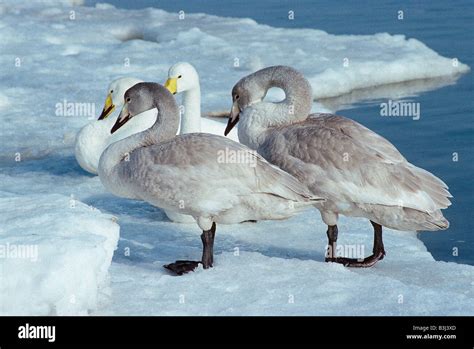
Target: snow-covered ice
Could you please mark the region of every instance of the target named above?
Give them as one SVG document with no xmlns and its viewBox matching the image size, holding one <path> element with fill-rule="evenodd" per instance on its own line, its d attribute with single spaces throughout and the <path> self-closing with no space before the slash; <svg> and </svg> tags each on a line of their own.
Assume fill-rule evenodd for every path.
<svg viewBox="0 0 474 349">
<path fill-rule="evenodd" d="M 414 233 L 398 232 L 385 229 L 386 258 L 371 269 L 348 269 L 336 264 L 324 263 L 324 249 L 326 242 L 325 228 L 321 223 L 318 212 L 310 211 L 302 215 L 280 224 L 270 222 L 246 223 L 237 226 L 220 226 L 216 234 L 216 266 L 210 270 L 200 270 L 182 277 L 169 276 L 161 265 L 175 258 L 198 258 L 200 254 L 200 240 L 194 226 L 173 231 L 169 228 L 150 225 L 136 236 L 136 224 L 127 224 L 124 232 L 122 224 L 122 238 L 111 271 L 114 292 L 106 307 L 99 310 L 99 314 L 139 315 L 144 314 L 169 315 L 380 315 L 472 315 L 474 311 L 474 267 L 435 261 Z M 340 244 L 364 244 L 366 253 L 370 253 L 372 238 L 371 224 L 361 219 L 343 219 L 340 225 Z M 133 241 L 150 242 L 147 246 L 137 245 Z M 131 256 L 126 256 L 126 247 L 130 248 Z"/>
<path fill-rule="evenodd" d="M 129 76 L 164 83 L 169 67 L 178 61 L 190 61 L 200 73 L 204 112 L 230 110 L 230 88 L 243 76 L 266 65 L 287 64 L 300 69 L 311 81 L 316 99 L 354 92 L 344 103 L 372 97 L 373 93 L 353 91 L 390 83 L 408 84 L 408 94 L 454 82 L 456 75 L 469 70 L 465 64 L 441 56 L 417 40 L 384 33 L 368 36 L 336 36 L 317 30 L 272 28 L 248 19 L 223 18 L 201 14 L 187 14 L 182 21 L 178 15 L 155 9 L 127 11 L 103 3 L 93 8 L 68 6 L 66 1 L 23 2 L 6 0 L 1 3 L 0 107 L 1 123 L 0 169 L 1 244 L 37 244 L 39 253 L 37 262 L 24 259 L 0 259 L 0 311 L 10 314 L 85 314 L 158 315 L 183 314 L 428 315 L 474 314 L 474 267 L 435 261 L 414 233 L 385 230 L 386 258 L 372 269 L 356 270 L 324 262 L 325 228 L 317 212 L 309 211 L 288 221 L 248 223 L 231 226 L 219 226 L 217 230 L 215 268 L 179 277 L 169 276 L 162 265 L 175 260 L 200 257 L 201 243 L 197 226 L 170 223 L 162 211 L 145 203 L 118 198 L 106 192 L 98 178 L 85 173 L 74 160 L 73 149 L 75 135 L 80 128 L 100 113 L 108 83 L 119 76 Z M 370 253 L 372 233 L 370 224 L 364 220 L 343 218 L 340 227 L 340 244 L 357 244 Z M 69 115 L 58 111 L 58 105 L 86 103 L 87 108 Z M 409 80 L 438 78 L 435 82 L 410 85 Z M 118 237 L 118 223 L 120 227 L 120 239 L 111 264 L 110 260 Z M 75 209 L 70 208 L 71 195 L 76 201 Z M 391 93 L 378 88 L 377 94 Z"/>
<path fill-rule="evenodd" d="M 1 261 L 0 276 L 0 315 L 51 315 L 86 314 L 97 307 L 100 294 L 108 291 L 108 271 L 119 236 L 119 227 L 113 216 L 100 213 L 97 209 L 78 202 L 73 198 L 57 194 L 39 194 L 24 196 L 15 196 L 3 192 L 0 201 L 0 257 Z"/>
</svg>

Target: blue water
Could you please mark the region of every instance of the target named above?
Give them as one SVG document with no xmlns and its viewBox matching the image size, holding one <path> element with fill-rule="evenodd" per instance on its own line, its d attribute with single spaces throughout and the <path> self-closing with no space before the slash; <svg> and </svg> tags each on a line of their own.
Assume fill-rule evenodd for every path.
<svg viewBox="0 0 474 349">
<path fill-rule="evenodd" d="M 251 18 L 260 23 L 278 27 L 319 29 L 335 34 L 373 34 L 381 32 L 406 35 L 420 40 L 443 56 L 454 57 L 474 68 L 473 48 L 474 18 L 474 2 L 469 0 L 439 1 L 415 1 L 407 2 L 384 0 L 361 2 L 348 2 L 344 5 L 331 1 L 300 0 L 296 1 L 264 1 L 180 0 L 106 0 L 118 7 L 132 9 L 155 7 L 174 12 L 183 10 L 187 13 L 199 12 L 222 16 Z M 390 140 L 413 163 L 434 173 L 447 182 L 454 197 L 452 206 L 443 212 L 452 225 L 448 231 L 432 233 L 421 233 L 420 237 L 436 259 L 463 263 L 474 264 L 474 238 L 472 231 L 474 206 L 472 201 L 473 197 L 472 180 L 474 169 L 474 130 L 473 115 L 474 97 L 473 72 L 461 77 L 457 84 L 419 95 L 411 100 L 421 104 L 421 119 L 415 122 L 409 118 L 381 118 L 379 104 L 374 102 L 360 103 L 353 108 L 338 111 L 338 114 L 353 118 Z M 401 22 L 396 17 L 399 10 L 404 10 L 404 18 Z M 295 18 L 292 22 L 288 18 L 288 10 L 294 11 Z M 458 162 L 452 160 L 454 151 L 458 154 Z M 98 1 L 88 0 L 85 4 L 92 5 Z M 453 255 L 453 248 L 458 248 L 458 256 Z"/>
</svg>

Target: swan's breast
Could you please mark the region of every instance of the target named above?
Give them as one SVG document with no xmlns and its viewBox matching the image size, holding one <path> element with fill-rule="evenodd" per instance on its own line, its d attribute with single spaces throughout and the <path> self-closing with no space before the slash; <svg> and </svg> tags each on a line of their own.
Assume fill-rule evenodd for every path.
<svg viewBox="0 0 474 349">
<path fill-rule="evenodd" d="M 97 121 L 93 121 L 82 128 L 76 136 L 75 151 L 75 157 L 81 167 L 90 173 L 97 174 L 100 156 L 107 146 L 110 135 L 109 130 L 106 123 L 104 123 Z"/>
</svg>

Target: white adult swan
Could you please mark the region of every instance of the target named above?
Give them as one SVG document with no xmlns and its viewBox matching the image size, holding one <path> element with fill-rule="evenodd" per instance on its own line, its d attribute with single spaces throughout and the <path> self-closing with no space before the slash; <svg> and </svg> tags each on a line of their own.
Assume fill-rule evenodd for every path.
<svg viewBox="0 0 474 349">
<path fill-rule="evenodd" d="M 201 97 L 199 76 L 196 70 L 190 63 L 184 62 L 179 62 L 170 67 L 168 74 L 168 78 L 164 85 L 172 94 L 183 93 L 183 110 L 181 113 L 180 134 L 203 132 L 222 135 L 225 128 L 225 124 L 211 119 L 201 117 Z M 190 216 L 171 211 L 164 210 L 170 220 L 181 223 L 193 223 L 194 219 Z M 230 138 L 238 142 L 238 136 L 236 130 L 229 134 Z"/>
<path fill-rule="evenodd" d="M 173 94 L 179 93 L 183 93 L 183 114 L 181 121 L 180 132 L 181 134 L 197 132 L 203 132 L 222 135 L 225 128 L 225 124 L 211 119 L 201 117 L 201 97 L 199 76 L 196 70 L 190 63 L 184 62 L 179 62 L 170 67 L 168 74 L 168 78 L 164 86 Z M 238 135 L 236 130 L 229 133 L 229 137 L 238 143 Z"/>
<path fill-rule="evenodd" d="M 110 144 L 119 140 L 127 137 L 132 134 L 140 132 L 150 127 L 156 121 L 156 111 L 151 111 L 146 113 L 139 119 L 135 120 L 113 135 L 110 134 L 110 130 L 117 118 L 107 118 L 116 108 L 121 108 L 125 92 L 128 88 L 142 81 L 134 78 L 121 78 L 111 82 L 108 88 L 108 93 L 102 113 L 98 120 L 93 121 L 84 126 L 78 133 L 76 137 L 75 148 L 75 157 L 80 166 L 86 171 L 93 174 L 97 174 L 97 170 L 101 154 L 106 148 Z"/>
<path fill-rule="evenodd" d="M 434 231 L 448 228 L 449 224 L 440 211 L 450 205 L 448 187 L 444 182 L 427 171 L 408 162 L 390 142 L 355 121 L 335 115 L 325 114 L 308 116 L 312 103 L 311 86 L 301 73 L 289 67 L 276 66 L 263 69 L 240 80 L 232 90 L 233 105 L 225 135 L 240 120 L 238 131 L 240 141 L 255 150 L 271 163 L 292 174 L 308 187 L 315 195 L 327 198 L 326 202 L 316 204 L 328 229 L 327 234 L 329 239 L 327 260 L 342 263 L 348 266 L 363 267 L 372 266 L 385 255 L 382 237 L 382 226 L 400 230 L 418 231 L 423 230 Z M 339 214 L 369 218 L 374 228 L 374 241 L 373 254 L 362 261 L 346 258 L 336 258 L 337 222 Z M 261 102 L 270 87 L 279 87 L 285 91 L 286 99 L 278 103 Z"/>
<path fill-rule="evenodd" d="M 156 108 L 158 112 L 155 124 L 149 129 L 112 144 L 102 154 L 99 164 L 99 175 L 104 186 L 114 194 L 122 197 L 145 200 L 153 205 L 173 211 L 179 211 L 194 217 L 202 231 L 203 253 L 201 262 L 179 261 L 165 266 L 179 275 L 195 269 L 200 262 L 205 269 L 213 265 L 213 246 L 216 223 L 230 224 L 250 220 L 283 219 L 290 217 L 314 203 L 323 200 L 309 192 L 307 188 L 292 176 L 272 165 L 243 145 L 221 136 L 203 133 L 194 133 L 176 136 L 179 120 L 179 112 L 175 99 L 167 89 L 156 83 L 139 83 L 128 90 L 125 95 L 125 104 L 111 132 L 113 133 L 137 115 L 147 110 Z"/>
</svg>

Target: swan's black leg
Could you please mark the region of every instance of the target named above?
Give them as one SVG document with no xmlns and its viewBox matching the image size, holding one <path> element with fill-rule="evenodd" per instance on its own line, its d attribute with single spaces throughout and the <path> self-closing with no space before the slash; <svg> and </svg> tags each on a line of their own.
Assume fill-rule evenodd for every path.
<svg viewBox="0 0 474 349">
<path fill-rule="evenodd" d="M 327 234 L 328 240 L 328 246 L 327 248 L 325 261 L 328 262 L 336 262 L 336 245 L 338 234 L 338 230 L 337 225 L 332 225 L 334 226 L 328 226 Z"/>
<path fill-rule="evenodd" d="M 203 232 L 201 236 L 202 244 L 203 242 L 203 247 L 202 262 L 204 269 L 207 269 L 213 266 L 213 250 L 216 227 L 216 225 L 217 224 L 213 223 L 211 229 Z"/>
<path fill-rule="evenodd" d="M 372 221 L 371 222 L 372 226 L 373 224 L 374 230 L 374 237 L 373 250 L 373 254 L 376 255 L 381 253 L 382 255 L 380 259 L 383 259 L 386 253 L 385 253 L 383 241 L 382 236 L 382 226 Z"/>
<path fill-rule="evenodd" d="M 178 260 L 176 262 L 163 266 L 167 269 L 177 274 L 178 275 L 182 275 L 189 272 L 194 271 L 201 262 L 205 270 L 213 266 L 213 250 L 214 240 L 216 228 L 216 224 L 213 222 L 211 229 L 203 232 L 201 235 L 201 239 L 203 244 L 203 249 L 202 260 L 198 261 Z"/>
</svg>

